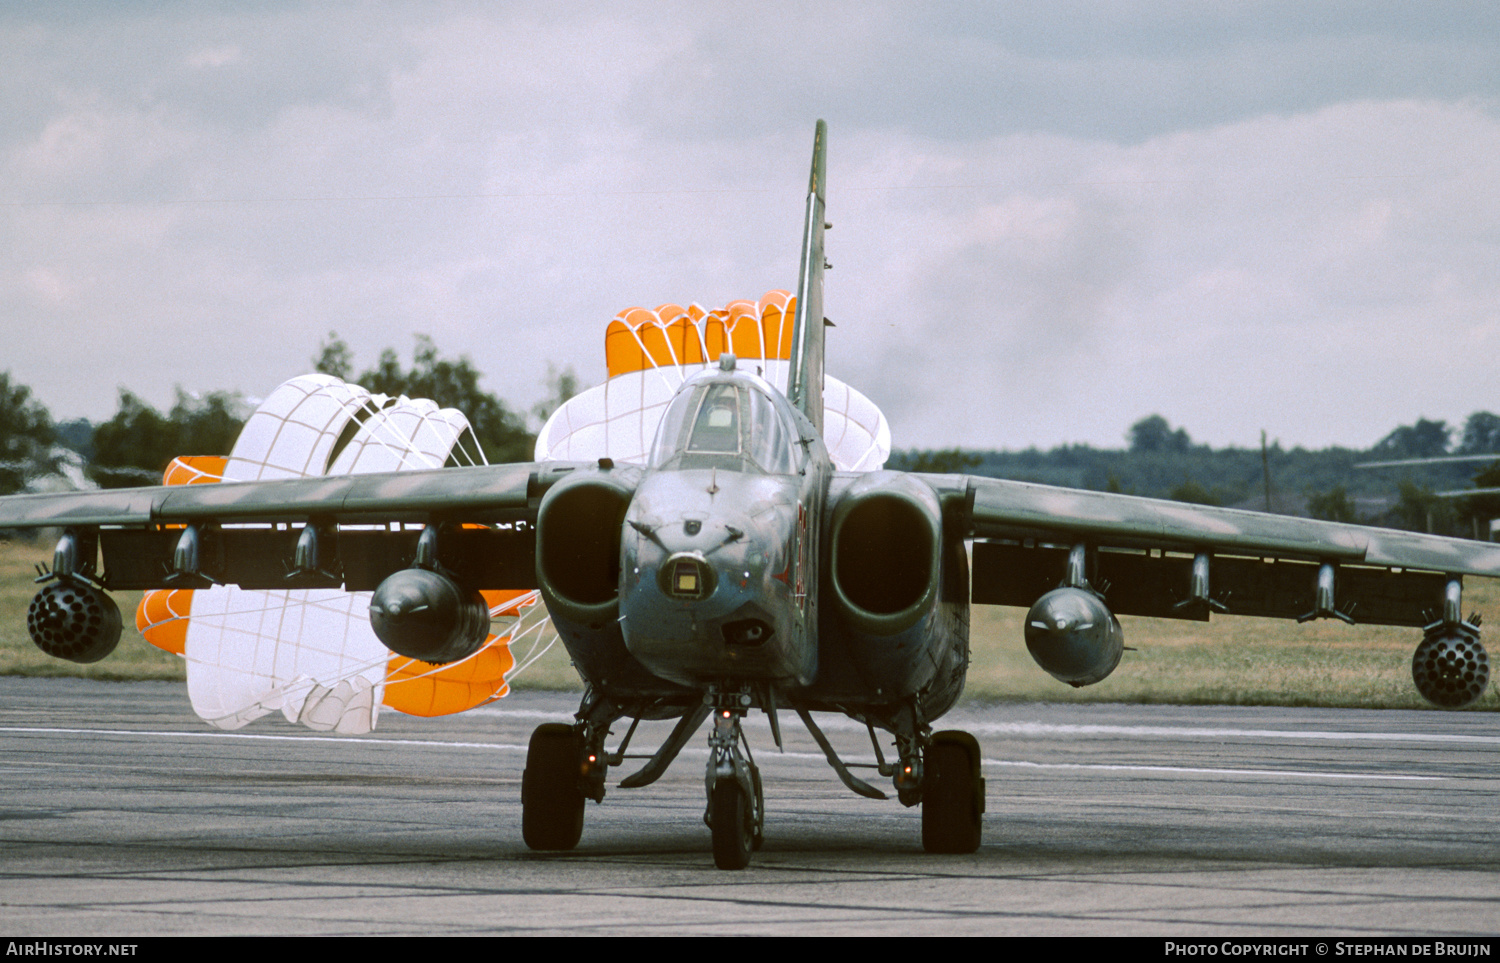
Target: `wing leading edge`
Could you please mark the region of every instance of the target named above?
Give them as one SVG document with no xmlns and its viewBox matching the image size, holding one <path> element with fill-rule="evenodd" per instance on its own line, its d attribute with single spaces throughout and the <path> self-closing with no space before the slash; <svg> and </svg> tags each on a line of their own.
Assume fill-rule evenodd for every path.
<svg viewBox="0 0 1500 963">
<path fill-rule="evenodd" d="M 972 496 L 971 518 L 975 537 L 1080 539 L 1123 548 L 1163 549 L 1187 552 L 1207 551 L 1312 561 L 1327 561 L 1424 570 L 1452 574 L 1500 577 L 1500 545 L 1413 533 L 1100 492 L 1068 489 L 1015 481 L 970 477 L 964 481 Z"/>
<path fill-rule="evenodd" d="M 503 465 L 204 485 L 186 485 L 15 496 L 6 499 L 0 527 L 17 528 L 117 525 L 176 524 L 209 520 L 222 524 L 307 520 L 312 516 L 339 522 L 426 522 L 435 516 L 458 515 L 465 521 L 485 521 L 493 514 L 525 508 L 551 477 L 574 466 Z"/>
</svg>

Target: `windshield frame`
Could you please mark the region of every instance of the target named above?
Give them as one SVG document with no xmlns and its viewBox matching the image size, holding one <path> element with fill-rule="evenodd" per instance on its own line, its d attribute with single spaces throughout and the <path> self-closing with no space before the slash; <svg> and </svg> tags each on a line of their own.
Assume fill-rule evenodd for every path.
<svg viewBox="0 0 1500 963">
<path fill-rule="evenodd" d="M 688 382 L 666 407 L 652 448 L 649 466 L 659 469 L 713 468 L 732 471 L 789 474 L 798 471 L 800 446 L 795 430 L 768 389 L 745 377 L 715 377 L 698 383 Z M 727 434 L 720 418 L 730 396 L 733 434 Z"/>
</svg>

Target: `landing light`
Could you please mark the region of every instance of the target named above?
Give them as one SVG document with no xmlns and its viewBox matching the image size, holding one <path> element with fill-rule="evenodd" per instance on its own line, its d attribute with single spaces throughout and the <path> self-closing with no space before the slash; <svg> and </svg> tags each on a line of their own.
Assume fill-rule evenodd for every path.
<svg viewBox="0 0 1500 963">
<path fill-rule="evenodd" d="M 667 559 L 660 572 L 659 585 L 664 594 L 672 598 L 687 601 L 698 601 L 708 598 L 714 590 L 714 573 L 700 553 L 678 553 Z"/>
</svg>

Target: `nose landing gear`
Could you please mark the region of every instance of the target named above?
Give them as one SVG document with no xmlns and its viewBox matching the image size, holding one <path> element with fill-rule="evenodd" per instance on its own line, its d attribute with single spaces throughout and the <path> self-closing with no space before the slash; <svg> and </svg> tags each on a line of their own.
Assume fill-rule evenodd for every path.
<svg viewBox="0 0 1500 963">
<path fill-rule="evenodd" d="M 764 826 L 763 784 L 758 768 L 754 763 L 740 725 L 750 698 L 740 692 L 716 697 L 713 729 L 709 736 L 710 755 L 705 776 L 707 799 L 705 821 L 712 831 L 713 853 L 716 866 L 721 869 L 738 870 L 748 867 L 752 852 L 762 847 Z"/>
</svg>

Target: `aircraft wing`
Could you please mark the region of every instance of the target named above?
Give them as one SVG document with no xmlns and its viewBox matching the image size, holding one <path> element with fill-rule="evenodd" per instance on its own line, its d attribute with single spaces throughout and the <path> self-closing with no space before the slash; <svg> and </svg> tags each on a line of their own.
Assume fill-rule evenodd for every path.
<svg viewBox="0 0 1500 963">
<path fill-rule="evenodd" d="M 539 498 L 551 484 L 579 466 L 567 463 L 522 464 L 432 470 L 15 496 L 0 499 L 0 529 L 58 527 L 78 533 L 76 565 L 81 575 L 95 571 L 95 551 L 102 552 L 102 580 L 111 589 L 140 589 L 179 585 L 228 583 L 249 589 L 320 587 L 372 590 L 386 574 L 410 564 L 423 528 L 443 527 L 444 558 L 481 587 L 533 588 L 535 535 L 530 525 Z M 322 553 L 328 563 L 291 580 L 299 535 L 308 527 L 321 527 L 328 533 Z M 185 573 L 176 558 L 189 527 L 196 529 L 193 570 Z"/>
<path fill-rule="evenodd" d="M 1025 606 L 1066 580 L 1069 554 L 1082 545 L 1087 557 L 1088 577 L 1117 613 L 1207 620 L 1209 612 L 1302 618 L 1332 616 L 1374 624 L 1425 625 L 1439 616 L 1451 581 L 1464 575 L 1500 577 L 1500 545 L 1355 525 L 973 476 L 925 476 L 940 493 L 962 498 L 973 539 L 973 602 Z"/>
</svg>

